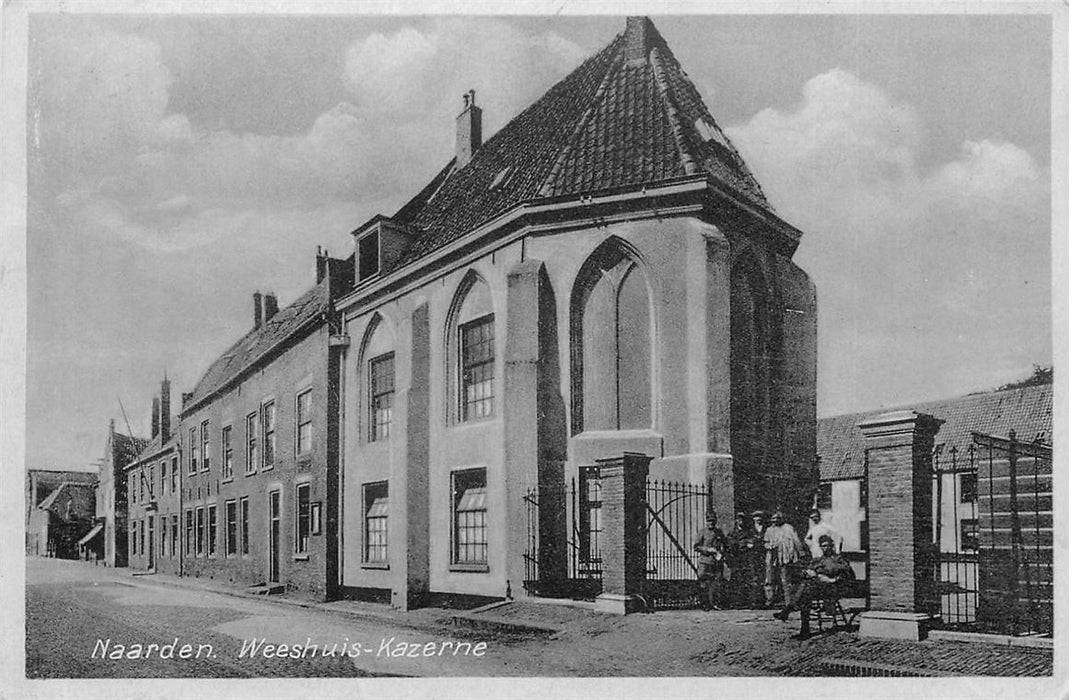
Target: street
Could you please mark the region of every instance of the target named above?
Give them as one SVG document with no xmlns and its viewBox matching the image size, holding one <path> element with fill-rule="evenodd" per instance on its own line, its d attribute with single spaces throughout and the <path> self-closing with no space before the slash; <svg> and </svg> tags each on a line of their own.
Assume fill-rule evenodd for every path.
<svg viewBox="0 0 1069 700">
<path fill-rule="evenodd" d="M 129 571 L 96 567 L 80 562 L 28 557 L 26 587 L 26 674 L 28 678 L 315 677 L 487 675 L 486 641 L 480 651 L 479 640 L 442 636 L 371 622 L 359 621 L 304 608 L 154 583 L 151 576 L 131 576 Z"/>
</svg>

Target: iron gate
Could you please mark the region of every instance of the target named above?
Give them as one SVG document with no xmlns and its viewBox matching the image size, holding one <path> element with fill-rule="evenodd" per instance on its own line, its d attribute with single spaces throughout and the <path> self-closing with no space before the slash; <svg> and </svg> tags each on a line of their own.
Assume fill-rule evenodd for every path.
<svg viewBox="0 0 1069 700">
<path fill-rule="evenodd" d="M 946 457 L 937 454 L 935 529 L 938 553 L 936 590 L 939 596 L 941 619 L 947 627 L 1016 635 L 1033 634 L 1052 635 L 1053 626 L 1052 446 L 1038 442 L 1022 443 L 1011 430 L 1008 439 L 974 432 L 972 443 L 963 455 L 953 448 Z"/>
</svg>

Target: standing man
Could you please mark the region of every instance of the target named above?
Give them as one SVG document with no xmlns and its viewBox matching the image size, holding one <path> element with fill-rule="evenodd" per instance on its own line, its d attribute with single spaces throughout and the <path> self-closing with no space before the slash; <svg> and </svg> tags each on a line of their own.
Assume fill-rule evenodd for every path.
<svg viewBox="0 0 1069 700">
<path fill-rule="evenodd" d="M 836 553 L 841 552 L 843 539 L 841 535 L 830 525 L 822 520 L 820 509 L 813 508 L 809 515 L 810 525 L 804 540 L 810 552 L 813 559 L 818 559 L 823 556 L 820 544 L 820 539 L 825 536 L 831 538 Z"/>
<path fill-rule="evenodd" d="M 697 535 L 693 549 L 699 554 L 698 575 L 699 598 L 702 602 L 703 609 L 720 610 L 722 605 L 721 597 L 725 554 L 727 549 L 727 542 L 723 533 L 717 526 L 717 514 L 711 510 L 706 513 L 706 525 Z"/>
<path fill-rule="evenodd" d="M 766 553 L 765 602 L 767 607 L 773 607 L 779 590 L 785 604 L 793 599 L 797 575 L 794 571 L 804 559 L 808 559 L 810 555 L 791 524 L 786 522 L 784 514 L 777 510 L 772 516 L 772 523 L 766 531 L 764 539 Z"/>
<path fill-rule="evenodd" d="M 752 527 L 750 518 L 744 511 L 735 514 L 735 525 L 733 530 L 728 536 L 728 564 L 730 568 L 730 596 L 732 607 L 747 608 L 758 604 L 756 594 L 756 579 L 755 554 L 763 554 L 763 543 Z M 757 548 L 760 543 L 761 553 L 757 552 Z"/>
</svg>

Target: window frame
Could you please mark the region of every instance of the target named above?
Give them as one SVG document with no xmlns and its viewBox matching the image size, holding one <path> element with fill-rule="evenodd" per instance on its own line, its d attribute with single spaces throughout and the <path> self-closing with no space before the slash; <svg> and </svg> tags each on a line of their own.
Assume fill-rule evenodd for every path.
<svg viewBox="0 0 1069 700">
<path fill-rule="evenodd" d="M 241 555 L 244 556 L 249 554 L 249 533 L 250 511 L 250 501 L 248 496 L 243 496 L 239 498 L 239 514 L 240 542 L 239 547 Z"/>
<path fill-rule="evenodd" d="M 179 544 L 179 540 L 178 536 L 180 521 L 179 514 L 175 513 L 171 513 L 171 543 L 169 556 L 172 558 L 177 554 L 176 549 Z"/>
<path fill-rule="evenodd" d="M 311 508 L 311 482 L 296 483 L 294 490 L 295 505 L 294 514 L 294 532 L 293 553 L 297 556 L 307 556 L 310 551 L 310 543 L 312 535 Z M 304 529 L 304 535 L 302 540 L 302 524 Z M 302 492 L 304 496 L 304 501 L 302 505 Z"/>
<path fill-rule="evenodd" d="M 368 429 L 367 438 L 368 442 L 381 442 L 389 439 L 391 432 L 396 384 L 396 363 L 394 351 L 390 351 L 376 356 L 368 360 Z M 389 390 L 377 390 L 377 386 L 380 382 L 379 368 L 386 367 L 388 362 L 389 370 Z M 380 410 L 377 402 L 382 399 L 388 399 L 388 404 L 382 409 L 385 413 L 386 420 L 380 420 Z"/>
<path fill-rule="evenodd" d="M 373 482 L 369 482 L 362 485 L 362 532 L 361 563 L 366 568 L 389 568 L 389 484 L 388 480 Z M 372 514 L 372 508 L 376 506 L 380 499 L 384 500 L 385 514 Z M 377 526 L 381 520 L 381 527 L 372 528 L 372 519 Z M 373 549 L 377 555 L 380 551 L 382 555 L 372 556 Z M 376 535 L 373 542 L 372 533 Z"/>
<path fill-rule="evenodd" d="M 245 461 L 245 475 L 257 474 L 259 466 L 258 461 L 260 457 L 259 453 L 258 432 L 259 427 L 258 422 L 258 412 L 251 412 L 245 416 L 245 430 L 246 434 L 245 443 L 246 448 Z"/>
<path fill-rule="evenodd" d="M 233 445 L 232 424 L 227 424 L 222 426 L 221 431 L 221 448 L 222 452 L 221 461 L 221 472 L 223 480 L 228 481 L 234 479 L 233 466 Z"/>
<path fill-rule="evenodd" d="M 267 471 L 273 469 L 277 458 L 277 405 L 273 398 L 262 402 L 260 408 L 260 451 L 261 471 Z M 270 456 L 268 452 L 269 438 L 270 440 Z"/>
<path fill-rule="evenodd" d="M 171 458 L 171 492 L 175 495 L 178 491 L 178 471 L 180 468 L 178 455 Z"/>
<path fill-rule="evenodd" d="M 483 466 L 455 470 L 450 473 L 450 494 L 451 498 L 450 513 L 450 569 L 460 571 L 489 572 L 489 513 L 486 502 L 488 481 L 488 470 Z M 482 508 L 461 508 L 462 503 L 469 490 L 482 488 Z M 462 547 L 477 550 L 481 547 L 483 555 L 481 559 L 476 556 L 462 556 Z M 473 516 L 471 524 L 462 524 L 461 513 L 483 514 L 480 516 Z M 472 485 L 462 484 L 469 479 Z M 473 534 L 477 537 L 472 540 L 468 536 Z M 463 492 L 459 489 L 465 485 Z M 481 481 L 481 486 L 475 485 Z"/>
<path fill-rule="evenodd" d="M 210 421 L 206 419 L 200 423 L 201 439 L 201 463 L 200 472 L 206 472 L 210 471 Z"/>
<path fill-rule="evenodd" d="M 496 371 L 497 349 L 495 326 L 495 314 L 491 312 L 457 325 L 456 347 L 457 357 L 457 399 L 456 414 L 458 423 L 469 423 L 492 419 L 496 413 Z M 485 328 L 487 335 L 470 344 L 474 346 L 489 344 L 488 356 L 468 362 L 469 339 L 468 334 L 480 328 Z M 468 389 L 483 385 L 488 386 L 488 394 L 478 396 L 471 401 L 468 400 Z M 489 370 L 489 377 L 483 377 L 478 380 L 469 379 L 475 371 Z M 479 412 L 473 412 L 473 406 L 489 406 Z"/>
<path fill-rule="evenodd" d="M 207 544 L 206 551 L 208 557 L 215 557 L 217 553 L 218 529 L 218 513 L 217 504 L 209 504 L 207 507 Z"/>
<path fill-rule="evenodd" d="M 195 553 L 195 517 L 193 508 L 189 508 L 185 510 L 185 552 L 187 557 L 192 557 Z"/>
<path fill-rule="evenodd" d="M 295 434 L 294 445 L 295 457 L 299 458 L 311 455 L 315 432 L 312 414 L 312 387 L 308 387 L 295 395 L 294 402 L 294 412 Z M 301 400 L 307 396 L 306 408 L 302 410 Z M 306 425 L 308 429 L 307 439 L 302 434 L 302 430 Z"/>
<path fill-rule="evenodd" d="M 224 557 L 231 557 L 237 555 L 238 545 L 238 516 L 237 501 L 234 499 L 227 499 L 224 504 L 225 524 L 225 542 L 223 550 Z"/>
<path fill-rule="evenodd" d="M 198 471 L 198 452 L 197 427 L 194 426 L 189 429 L 189 453 L 188 474 L 195 477 Z"/>
<path fill-rule="evenodd" d="M 205 549 L 205 510 L 204 506 L 198 506 L 194 508 L 196 515 L 195 519 L 196 525 L 196 549 L 195 554 L 199 557 L 204 555 Z"/>
</svg>

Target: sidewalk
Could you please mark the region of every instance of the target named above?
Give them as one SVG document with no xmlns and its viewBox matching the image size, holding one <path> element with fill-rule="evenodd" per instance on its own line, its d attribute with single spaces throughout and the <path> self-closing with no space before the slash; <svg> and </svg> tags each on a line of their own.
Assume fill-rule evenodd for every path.
<svg viewBox="0 0 1069 700">
<path fill-rule="evenodd" d="M 523 601 L 498 604 L 479 610 L 464 612 L 431 607 L 405 613 L 380 604 L 349 601 L 321 603 L 278 595 L 255 595 L 215 581 L 156 574 L 137 577 L 143 581 L 319 610 L 336 615 L 429 632 L 487 639 L 494 645 L 498 674 L 525 676 L 753 676 L 758 675 L 831 676 L 1041 676 L 1053 674 L 1053 650 L 942 640 L 915 642 L 859 638 L 855 632 L 840 630 L 816 635 L 804 641 L 791 638 L 798 630 L 797 618 L 786 624 L 774 619 L 770 611 L 664 611 L 623 617 L 597 613 L 588 607 Z"/>
</svg>

